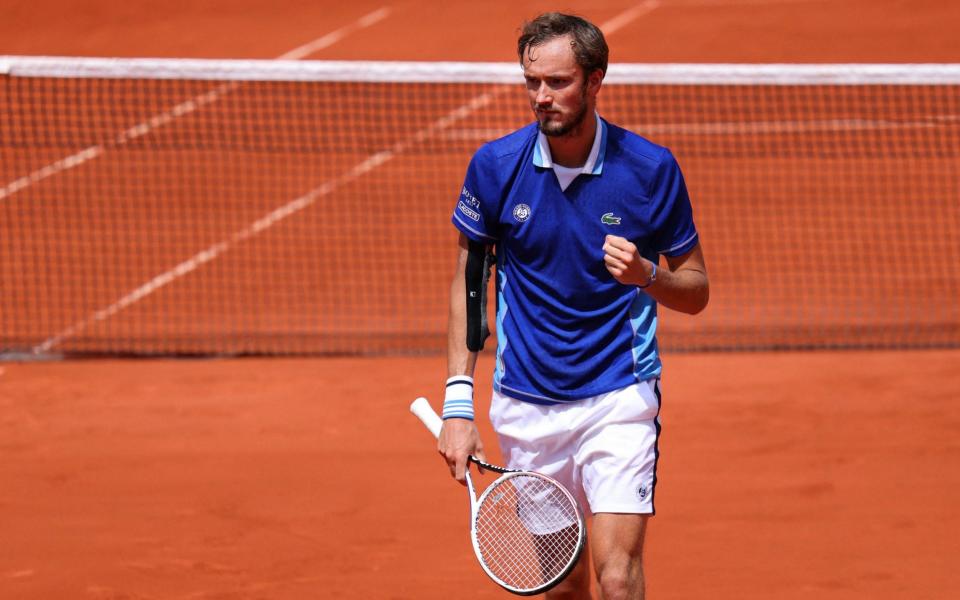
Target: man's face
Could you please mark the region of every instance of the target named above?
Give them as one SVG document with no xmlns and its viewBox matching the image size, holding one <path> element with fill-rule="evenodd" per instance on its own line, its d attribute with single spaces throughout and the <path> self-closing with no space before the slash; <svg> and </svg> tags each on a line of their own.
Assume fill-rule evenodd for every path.
<svg viewBox="0 0 960 600">
<path fill-rule="evenodd" d="M 562 36 L 547 41 L 537 46 L 527 48 L 523 60 L 523 69 L 530 102 L 541 131 L 547 136 L 563 136 L 578 129 L 582 124 L 586 115 L 593 112 L 600 76 L 595 76 L 587 79 L 576 61 L 569 36 Z"/>
</svg>

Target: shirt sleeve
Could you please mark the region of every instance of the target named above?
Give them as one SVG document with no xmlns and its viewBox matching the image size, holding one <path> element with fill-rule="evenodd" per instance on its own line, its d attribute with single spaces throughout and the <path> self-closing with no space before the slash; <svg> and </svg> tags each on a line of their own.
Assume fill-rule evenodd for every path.
<svg viewBox="0 0 960 600">
<path fill-rule="evenodd" d="M 659 254 L 667 256 L 679 256 L 692 250 L 698 243 L 698 233 L 693 220 L 692 208 L 682 173 L 675 158 L 668 150 L 664 150 L 664 155 L 657 169 L 657 175 L 650 196 L 653 200 L 653 213 L 651 217 L 653 232 L 651 239 L 651 246 Z"/>
<path fill-rule="evenodd" d="M 497 242 L 497 217 L 499 196 L 494 158 L 484 145 L 473 157 L 469 165 L 459 198 L 453 212 L 452 221 L 455 226 L 470 239 L 480 243 L 491 244 Z"/>
</svg>

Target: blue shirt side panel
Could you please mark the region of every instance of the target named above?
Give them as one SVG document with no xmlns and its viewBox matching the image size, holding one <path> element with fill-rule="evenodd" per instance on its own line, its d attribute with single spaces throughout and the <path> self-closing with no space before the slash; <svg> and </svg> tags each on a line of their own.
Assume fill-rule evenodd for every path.
<svg viewBox="0 0 960 600">
<path fill-rule="evenodd" d="M 630 309 L 630 319 L 631 327 L 634 333 L 634 341 L 632 347 L 632 353 L 634 361 L 634 375 L 637 381 L 660 377 L 662 370 L 662 363 L 659 356 L 656 334 L 657 324 L 657 304 L 653 299 L 638 288 Z"/>
<path fill-rule="evenodd" d="M 503 326 L 503 322 L 506 317 L 508 310 L 504 298 L 503 290 L 506 285 L 507 276 L 499 266 L 496 271 L 497 306 L 496 317 L 497 347 L 495 368 L 494 371 L 494 389 L 499 392 L 503 393 L 502 383 L 505 373 L 505 367 L 503 357 L 510 343 Z"/>
</svg>

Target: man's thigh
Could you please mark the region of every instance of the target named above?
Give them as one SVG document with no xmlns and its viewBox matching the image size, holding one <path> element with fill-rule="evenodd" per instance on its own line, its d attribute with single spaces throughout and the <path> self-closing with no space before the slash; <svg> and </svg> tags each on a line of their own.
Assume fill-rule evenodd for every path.
<svg viewBox="0 0 960 600">
<path fill-rule="evenodd" d="M 643 589 L 643 573 L 642 564 L 644 543 L 647 521 L 651 515 L 643 514 L 598 513 L 594 516 L 592 526 L 590 540 L 595 572 L 602 585 L 605 574 L 612 574 L 626 579 L 626 584 L 631 590 L 629 597 L 639 597 Z"/>
</svg>

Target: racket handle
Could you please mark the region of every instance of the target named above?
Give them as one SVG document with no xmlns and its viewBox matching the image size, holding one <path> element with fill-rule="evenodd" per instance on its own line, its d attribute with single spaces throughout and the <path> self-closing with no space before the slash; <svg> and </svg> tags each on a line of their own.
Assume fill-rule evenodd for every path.
<svg viewBox="0 0 960 600">
<path fill-rule="evenodd" d="M 418 417 L 428 430 L 433 434 L 435 438 L 439 437 L 440 432 L 442 425 L 442 420 L 431 407 L 427 399 L 423 397 L 419 397 L 411 404 L 410 409 L 413 414 Z"/>
</svg>

